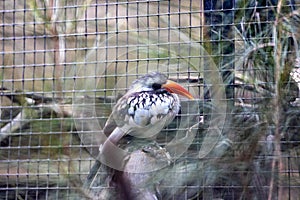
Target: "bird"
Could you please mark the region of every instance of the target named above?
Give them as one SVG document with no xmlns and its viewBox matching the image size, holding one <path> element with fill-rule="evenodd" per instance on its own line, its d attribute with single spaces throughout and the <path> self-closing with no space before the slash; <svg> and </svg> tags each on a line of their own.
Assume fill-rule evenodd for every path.
<svg viewBox="0 0 300 200">
<path fill-rule="evenodd" d="M 192 94 L 179 84 L 167 78 L 167 76 L 159 72 L 151 72 L 133 81 L 127 92 L 119 99 L 113 108 L 109 117 L 103 128 L 103 132 L 107 138 L 100 146 L 99 149 L 100 161 L 106 151 L 106 158 L 110 159 L 117 144 L 125 135 L 130 135 L 139 138 L 149 138 L 153 137 L 157 134 L 173 120 L 180 110 L 180 100 L 178 95 L 182 96 L 193 101 L 194 98 Z"/>
</svg>

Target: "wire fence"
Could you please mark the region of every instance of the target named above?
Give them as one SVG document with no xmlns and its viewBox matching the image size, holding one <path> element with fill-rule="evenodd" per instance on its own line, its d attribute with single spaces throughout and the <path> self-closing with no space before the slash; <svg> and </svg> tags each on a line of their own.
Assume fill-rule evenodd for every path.
<svg viewBox="0 0 300 200">
<path fill-rule="evenodd" d="M 53 0 L 1 0 L 0 5 L 0 90 L 0 199 L 204 199 L 300 199 L 300 122 L 300 94 L 299 15 L 300 2 L 296 0 L 248 1 L 237 0 L 221 1 L 147 1 Z M 180 99 L 181 108 L 175 119 L 154 137 L 141 138 L 130 134 L 122 138 L 104 160 L 99 157 L 99 149 L 104 146 L 108 119 L 118 101 L 126 92 L 134 80 L 154 71 L 159 71 L 186 88 L 193 96 L 195 100 Z M 114 163 L 120 157 L 122 161 Z"/>
</svg>

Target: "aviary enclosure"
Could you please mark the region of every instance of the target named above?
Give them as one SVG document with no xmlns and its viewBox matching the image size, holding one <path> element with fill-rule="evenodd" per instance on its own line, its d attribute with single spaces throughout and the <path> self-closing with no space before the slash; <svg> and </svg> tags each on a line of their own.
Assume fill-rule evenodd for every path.
<svg viewBox="0 0 300 200">
<path fill-rule="evenodd" d="M 296 0 L 278 0 L 248 1 L 242 0 L 164 1 L 154 0 L 150 1 L 50 0 L 1 0 L 0 6 L 0 199 L 150 199 L 292 199 L 300 199 L 300 56 L 299 52 L 300 30 L 300 2 Z M 134 80 L 154 71 L 159 71 L 178 83 L 191 93 L 194 99 L 180 98 L 180 110 L 172 122 L 163 129 L 154 137 L 137 137 L 129 134 L 121 138 L 107 158 L 113 163 L 106 163 L 98 155 L 106 139 L 103 135 L 105 125 L 116 103 L 126 92 Z M 114 162 L 122 155 L 123 168 L 119 168 L 119 162 Z"/>
</svg>

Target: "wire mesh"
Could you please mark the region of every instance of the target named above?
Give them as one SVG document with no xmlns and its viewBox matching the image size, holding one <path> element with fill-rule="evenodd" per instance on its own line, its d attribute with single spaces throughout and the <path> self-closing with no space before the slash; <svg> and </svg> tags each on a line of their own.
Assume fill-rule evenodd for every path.
<svg viewBox="0 0 300 200">
<path fill-rule="evenodd" d="M 265 199 L 299 199 L 300 194 L 299 129 L 300 107 L 299 52 L 299 4 L 298 0 L 246 1 L 241 0 L 217 1 L 149 1 L 51 0 L 47 1 L 37 0 L 2 0 L 0 4 L 0 60 L 1 68 L 0 117 L 0 199 Z M 194 100 L 180 98 L 181 110 L 172 122 L 159 132 L 155 138 L 141 138 L 131 135 L 124 136 L 115 147 L 119 150 L 110 152 L 108 158 L 116 158 L 125 151 L 124 167 L 104 165 L 99 156 L 99 149 L 104 143 L 103 133 L 108 119 L 118 101 L 130 87 L 133 81 L 153 71 L 159 71 L 183 86 L 194 96 Z"/>
</svg>

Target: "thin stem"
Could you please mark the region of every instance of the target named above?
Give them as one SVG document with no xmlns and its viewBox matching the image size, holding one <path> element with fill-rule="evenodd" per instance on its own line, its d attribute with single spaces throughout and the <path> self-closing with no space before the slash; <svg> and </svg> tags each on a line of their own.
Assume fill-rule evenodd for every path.
<svg viewBox="0 0 300 200">
<path fill-rule="evenodd" d="M 275 113 L 274 117 L 275 129 L 275 147 L 274 158 L 272 162 L 272 176 L 270 182 L 270 187 L 268 199 L 269 200 L 273 199 L 272 196 L 274 192 L 274 187 L 276 164 L 278 161 L 278 173 L 282 172 L 283 167 L 281 153 L 280 140 L 281 136 L 280 131 L 280 117 L 282 112 L 281 99 L 280 77 L 281 73 L 282 48 L 281 39 L 282 35 L 281 34 L 281 28 L 282 30 L 281 24 L 279 24 L 280 15 L 283 2 L 283 0 L 279 0 L 278 2 L 277 9 L 277 14 L 276 19 L 274 23 L 273 32 L 274 43 L 275 43 L 274 49 L 275 71 L 274 69 L 275 85 L 275 96 L 274 101 Z M 280 178 L 278 181 L 278 199 L 282 199 L 282 195 L 283 193 Z"/>
</svg>

